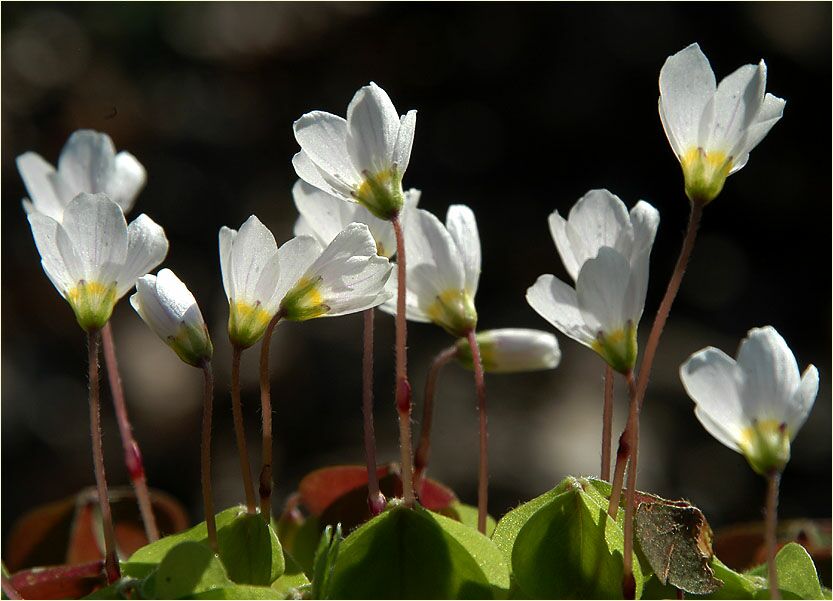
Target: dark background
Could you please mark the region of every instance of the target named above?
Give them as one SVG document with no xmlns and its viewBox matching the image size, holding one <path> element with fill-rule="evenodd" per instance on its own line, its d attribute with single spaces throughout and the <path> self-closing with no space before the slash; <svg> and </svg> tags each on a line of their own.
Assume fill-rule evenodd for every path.
<svg viewBox="0 0 833 601">
<path fill-rule="evenodd" d="M 217 231 L 222 224 L 237 227 L 254 212 L 284 241 L 295 221 L 292 122 L 307 110 L 322 109 L 343 115 L 355 90 L 373 79 L 387 90 L 400 112 L 420 110 L 413 153 L 404 184 L 422 189 L 422 206 L 443 216 L 449 203 L 468 203 L 477 213 L 483 245 L 483 272 L 477 301 L 481 327 L 551 327 L 525 303 L 524 292 L 542 272 L 567 277 L 548 232 L 546 216 L 556 208 L 564 213 L 590 188 L 607 187 L 630 205 L 645 198 L 662 213 L 642 333 L 646 333 L 679 249 L 688 211 L 679 168 L 657 118 L 657 78 L 665 57 L 698 40 L 720 79 L 741 65 L 765 58 L 769 69 L 768 90 L 787 100 L 785 115 L 706 211 L 700 238 L 661 345 L 643 415 L 639 488 L 699 504 L 715 527 L 760 518 L 765 486 L 740 457 L 702 430 L 678 379 L 678 367 L 691 353 L 711 344 L 733 354 L 748 328 L 772 323 L 795 351 L 800 365 L 816 364 L 822 382 L 813 413 L 793 445 L 793 457 L 783 479 L 781 517 L 829 517 L 831 502 L 830 298 L 831 4 L 767 3 L 737 4 L 468 4 L 164 3 L 87 4 L 3 3 L 2 12 L 2 529 L 4 541 L 13 522 L 29 507 L 68 496 L 93 482 L 87 421 L 85 341 L 69 309 L 42 272 L 20 202 L 25 193 L 13 159 L 31 149 L 53 163 L 70 132 L 83 127 L 104 131 L 147 166 L 148 182 L 131 217 L 145 211 L 165 228 L 172 245 L 165 264 L 179 274 L 198 298 L 214 337 L 218 379 L 214 447 L 217 507 L 242 500 L 227 391 L 230 351 L 225 332 L 227 313 L 217 258 Z M 495 515 L 554 486 L 567 474 L 597 474 L 603 365 L 595 354 L 559 334 L 564 360 L 554 372 L 489 378 L 491 466 L 490 511 Z M 277 508 L 307 471 L 333 463 L 361 463 L 360 316 L 280 326 L 273 347 Z M 201 520 L 198 447 L 202 376 L 175 358 L 122 301 L 112 319 L 130 410 L 151 485 L 175 495 Z M 431 475 L 448 483 L 467 502 L 476 502 L 477 424 L 471 374 L 452 366 L 440 384 Z M 377 317 L 377 432 L 381 460 L 398 457 L 393 401 L 393 324 L 388 315 Z M 412 324 L 410 330 L 410 374 L 419 400 L 430 358 L 451 341 L 434 325 Z M 256 348 L 244 355 L 244 402 L 253 462 L 259 462 Z M 104 427 L 108 475 L 112 484 L 128 483 L 108 392 L 104 392 Z M 617 397 L 616 433 L 625 422 L 625 394 Z"/>
</svg>

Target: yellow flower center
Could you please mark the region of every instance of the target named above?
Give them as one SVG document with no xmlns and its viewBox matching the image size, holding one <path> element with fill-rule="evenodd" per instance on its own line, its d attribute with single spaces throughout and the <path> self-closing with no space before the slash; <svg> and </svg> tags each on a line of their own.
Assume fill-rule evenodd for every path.
<svg viewBox="0 0 833 601">
<path fill-rule="evenodd" d="M 98 330 L 105 325 L 111 316 L 116 300 L 116 283 L 106 285 L 96 281 L 88 281 L 81 280 L 78 284 L 67 292 L 67 299 L 74 311 L 78 322 L 85 331 Z"/>
<path fill-rule="evenodd" d="M 692 147 L 680 158 L 685 180 L 686 193 L 691 200 L 706 204 L 715 198 L 720 192 L 733 165 L 733 157 L 729 156 L 724 152 L 718 150 L 706 151 L 699 147 Z"/>
<path fill-rule="evenodd" d="M 629 322 L 625 327 L 609 332 L 599 332 L 591 345 L 592 349 L 598 353 L 614 370 L 624 374 L 632 370 L 636 362 L 637 350 L 636 328 Z"/>
<path fill-rule="evenodd" d="M 281 310 L 285 319 L 293 321 L 304 321 L 325 315 L 331 308 L 324 303 L 324 298 L 318 287 L 321 278 L 314 280 L 305 277 L 300 279 L 293 289 L 288 292 L 281 304 Z"/>
<path fill-rule="evenodd" d="M 401 178 L 396 169 L 393 167 L 376 173 L 363 172 L 364 179 L 353 193 L 354 198 L 374 215 L 381 219 L 388 220 L 398 214 L 404 203 L 404 194 L 402 190 Z"/>
<path fill-rule="evenodd" d="M 243 348 L 247 348 L 256 342 L 262 335 L 271 320 L 272 316 L 261 306 L 260 302 L 253 304 L 242 301 L 232 301 L 230 306 L 228 330 L 231 341 Z"/>
<path fill-rule="evenodd" d="M 455 337 L 462 337 L 467 335 L 469 331 L 475 329 L 477 322 L 477 313 L 472 299 L 466 291 L 461 289 L 448 289 L 439 294 L 424 311 L 434 323 L 442 327 Z"/>
<path fill-rule="evenodd" d="M 776 420 L 769 419 L 765 420 L 754 421 L 752 425 L 743 429 L 738 443 L 743 453 L 754 470 L 763 475 L 767 475 L 773 471 L 781 471 L 789 460 L 790 454 L 790 436 L 785 423 Z"/>
</svg>

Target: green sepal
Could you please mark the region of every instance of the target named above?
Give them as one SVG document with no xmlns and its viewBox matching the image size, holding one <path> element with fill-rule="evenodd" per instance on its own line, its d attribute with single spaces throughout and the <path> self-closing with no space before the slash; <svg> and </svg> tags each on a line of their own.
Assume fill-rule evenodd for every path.
<svg viewBox="0 0 833 601">
<path fill-rule="evenodd" d="M 395 166 L 376 174 L 364 173 L 364 182 L 352 193 L 357 202 L 365 207 L 375 216 L 383 220 L 390 220 L 398 215 L 404 205 L 404 193 L 402 187 L 401 178 Z"/>
</svg>

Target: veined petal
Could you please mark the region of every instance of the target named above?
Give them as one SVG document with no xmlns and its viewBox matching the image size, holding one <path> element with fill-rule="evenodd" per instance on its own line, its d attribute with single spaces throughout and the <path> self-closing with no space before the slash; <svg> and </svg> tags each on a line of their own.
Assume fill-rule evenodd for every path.
<svg viewBox="0 0 833 601">
<path fill-rule="evenodd" d="M 760 421 L 771 420 L 778 423 L 785 422 L 800 385 L 800 375 L 794 355 L 778 332 L 769 325 L 762 328 L 754 328 L 748 332 L 747 337 L 742 341 L 738 352 L 737 363 L 743 375 L 743 399 L 745 414 Z"/>
<path fill-rule="evenodd" d="M 485 370 L 490 373 L 521 373 L 556 368 L 560 362 L 561 354 L 556 337 L 552 333 L 529 329 L 507 328 L 483 331 L 477 334 L 477 341 L 480 346 L 481 358 Z M 467 339 L 462 338 L 457 341 L 458 359 L 468 368 L 472 368 L 472 353 Z"/>
<path fill-rule="evenodd" d="M 346 187 L 351 189 L 361 184 L 363 178 L 350 161 L 347 144 L 347 122 L 341 117 L 322 111 L 315 111 L 305 114 L 293 124 L 295 135 L 297 141 L 308 158 L 318 167 L 320 171 L 328 175 L 327 181 L 334 180 L 340 182 Z"/>
<path fill-rule="evenodd" d="M 666 59 L 659 76 L 660 101 L 660 113 L 667 136 L 678 158 L 684 155 L 690 147 L 698 145 L 699 128 L 705 111 L 716 90 L 715 77 L 707 59 L 700 49 L 699 45 L 694 43 Z"/>
<path fill-rule="evenodd" d="M 278 260 L 280 265 L 280 281 L 269 304 L 277 308 L 288 291 L 295 286 L 304 274 L 322 253 L 324 247 L 315 239 L 308 236 L 298 236 L 283 244 L 277 251 Z"/>
<path fill-rule="evenodd" d="M 385 286 L 387 300 L 378 307 L 383 311 L 394 316 L 397 314 L 397 302 L 398 286 L 397 271 L 393 263 L 391 272 Z M 418 298 L 416 294 L 410 290 L 406 290 L 406 302 L 405 304 L 406 320 L 424 323 L 431 323 L 431 318 L 420 307 L 418 303 Z"/>
<path fill-rule="evenodd" d="M 315 187 L 349 202 L 357 202 L 352 196 L 353 186 L 326 174 L 317 166 L 303 150 L 301 150 L 293 156 L 292 163 L 298 177 L 304 181 Z"/>
<path fill-rule="evenodd" d="M 360 173 L 366 170 L 373 175 L 386 171 L 391 167 L 400 124 L 399 116 L 387 93 L 374 82 L 356 92 L 347 109 L 347 126 L 346 143 L 350 158 L 356 171 Z"/>
<path fill-rule="evenodd" d="M 742 377 L 736 361 L 715 347 L 708 347 L 692 355 L 680 368 L 680 376 L 685 389 L 697 406 L 696 415 L 706 429 L 722 443 L 736 451 L 741 452 L 739 444 L 743 431 L 749 424 L 748 419 L 745 415 L 739 388 Z"/>
<path fill-rule="evenodd" d="M 63 216 L 64 204 L 58 196 L 49 176 L 56 173 L 54 167 L 37 154 L 33 152 L 27 152 L 16 158 L 17 167 L 31 200 L 31 205 L 35 210 L 60 222 Z"/>
<path fill-rule="evenodd" d="M 710 152 L 719 151 L 734 159 L 733 152 L 743 147 L 746 131 L 756 118 L 763 104 L 766 78 L 766 69 L 763 61 L 758 65 L 744 65 L 722 80 L 718 86 L 713 98 L 713 121 L 709 124 L 703 122 L 699 146 Z"/>
<path fill-rule="evenodd" d="M 609 247 L 603 247 L 596 258 L 587 261 L 583 264 L 576 282 L 576 290 L 578 305 L 583 321 L 591 331 L 608 335 L 625 330 L 628 321 L 634 319 L 631 314 L 633 301 L 628 298 L 631 271 L 629 262 L 621 254 Z"/>
<path fill-rule="evenodd" d="M 104 190 L 112 200 L 120 206 L 126 215 L 131 210 L 139 193 L 146 183 L 146 170 L 138 160 L 130 153 L 123 151 L 115 155 L 113 169 L 104 186 Z"/>
<path fill-rule="evenodd" d="M 408 167 L 412 148 L 415 130 L 417 110 L 410 110 L 407 114 L 401 117 L 399 129 L 395 145 L 393 157 L 393 162 L 396 166 L 397 173 L 402 176 Z"/>
<path fill-rule="evenodd" d="M 241 227 L 234 239 L 231 250 L 230 287 L 233 291 L 234 295 L 231 300 L 253 304 L 258 301 L 262 303 L 268 299 L 257 298 L 258 284 L 262 273 L 272 261 L 276 261 L 277 245 L 272 233 L 256 216 L 251 215 Z"/>
<path fill-rule="evenodd" d="M 644 201 L 640 201 L 630 210 L 630 220 L 633 232 L 633 245 L 631 255 L 631 265 L 635 264 L 634 260 L 646 251 L 650 254 L 653 245 L 660 220 L 660 216 L 658 210 L 648 203 Z"/>
<path fill-rule="evenodd" d="M 819 376 L 818 371 L 815 366 L 811 364 L 805 370 L 803 374 L 798 388 L 792 401 L 788 406 L 786 421 L 791 440 L 795 438 L 796 435 L 806 420 L 814 404 L 818 392 L 819 380 Z"/>
<path fill-rule="evenodd" d="M 615 249 L 625 256 L 630 256 L 633 240 L 633 233 L 628 212 L 623 202 L 615 195 L 605 189 L 590 191 L 577 202 L 570 211 L 566 231 L 574 257 L 580 269 L 586 261 L 597 256 L 601 248 L 608 247 Z"/>
<path fill-rule="evenodd" d="M 458 255 L 462 260 L 465 276 L 465 289 L 472 298 L 476 295 L 481 267 L 481 247 L 476 220 L 473 212 L 467 205 L 453 205 L 449 207 L 446 219 L 446 227 L 457 247 Z"/>
<path fill-rule="evenodd" d="M 761 109 L 755 121 L 748 129 L 742 146 L 738 146 L 733 152 L 735 159 L 729 174 L 733 173 L 744 167 L 747 161 L 749 153 L 759 144 L 769 131 L 782 117 L 786 102 L 782 99 L 766 93 Z"/>
<path fill-rule="evenodd" d="M 128 237 L 127 226 L 122 210 L 104 194 L 93 194 L 81 193 L 68 204 L 64 212 L 61 231 L 66 235 L 59 233 L 57 239 L 59 248 L 66 259 L 70 254 L 67 245 L 71 246 L 73 252 L 80 262 L 80 273 L 72 274 L 90 282 L 96 282 L 106 285 L 115 283 L 122 267 L 127 259 L 128 247 Z"/>
<path fill-rule="evenodd" d="M 163 229 L 145 214 L 141 214 L 127 227 L 128 240 L 127 257 L 117 276 L 117 298 L 119 298 L 130 290 L 134 286 L 137 279 L 151 271 L 163 261 L 168 252 L 169 244 Z"/>
<path fill-rule="evenodd" d="M 576 291 L 549 273 L 539 277 L 535 284 L 527 290 L 526 298 L 531 307 L 540 315 L 560 331 L 569 337 L 591 348 L 596 336 L 586 325 L 579 309 Z"/>
<path fill-rule="evenodd" d="M 550 214 L 548 221 L 550 231 L 558 252 L 567 271 L 571 278 L 575 281 L 581 266 L 575 256 L 570 238 L 567 233 L 568 223 L 557 210 Z"/>
<path fill-rule="evenodd" d="M 326 281 L 322 280 L 322 296 L 326 305 L 331 308 L 326 315 L 331 317 L 353 313 L 380 305 L 393 297 L 392 293 L 386 289 L 385 285 L 389 278 L 392 267 L 388 259 L 378 256 L 371 256 L 365 262 L 363 269 L 346 277 L 339 281 L 333 286 L 327 286 Z"/>
<path fill-rule="evenodd" d="M 112 141 L 108 135 L 91 130 L 78 130 L 71 135 L 61 152 L 58 163 L 58 171 L 73 192 L 78 193 L 83 192 L 92 193 L 107 192 L 107 185 L 115 166 L 115 148 Z"/>
<path fill-rule="evenodd" d="M 41 263 L 50 280 L 62 296 L 66 297 L 69 290 L 75 285 L 77 281 L 69 270 L 57 243 L 58 231 L 61 225 L 54 219 L 38 212 L 33 212 L 28 215 L 29 221 L 37 248 L 41 256 Z"/>
<path fill-rule="evenodd" d="M 235 238 L 238 234 L 237 230 L 222 226 L 219 233 L 219 243 L 220 265 L 224 290 L 228 299 L 231 300 L 235 295 L 234 293 L 233 280 L 231 276 L 231 254 Z"/>
<path fill-rule="evenodd" d="M 432 213 L 417 208 L 407 221 L 405 235 L 406 257 L 408 264 L 409 279 L 413 266 L 426 265 L 434 272 L 431 277 L 433 289 L 440 292 L 448 289 L 461 290 L 465 288 L 466 276 L 457 245 L 445 227 Z M 433 295 L 428 299 L 420 299 L 420 304 L 425 300 L 430 304 L 433 300 Z M 417 290 L 409 284 L 410 289 Z"/>
</svg>

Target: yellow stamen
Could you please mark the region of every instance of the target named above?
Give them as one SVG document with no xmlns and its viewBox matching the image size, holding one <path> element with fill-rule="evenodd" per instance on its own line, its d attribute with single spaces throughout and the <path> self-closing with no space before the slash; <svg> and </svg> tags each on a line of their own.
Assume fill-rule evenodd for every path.
<svg viewBox="0 0 833 601">
<path fill-rule="evenodd" d="M 461 337 L 465 336 L 477 326 L 477 314 L 472 297 L 463 289 L 449 289 L 440 293 L 430 305 L 424 310 L 431 320 L 454 336 Z"/>
</svg>

